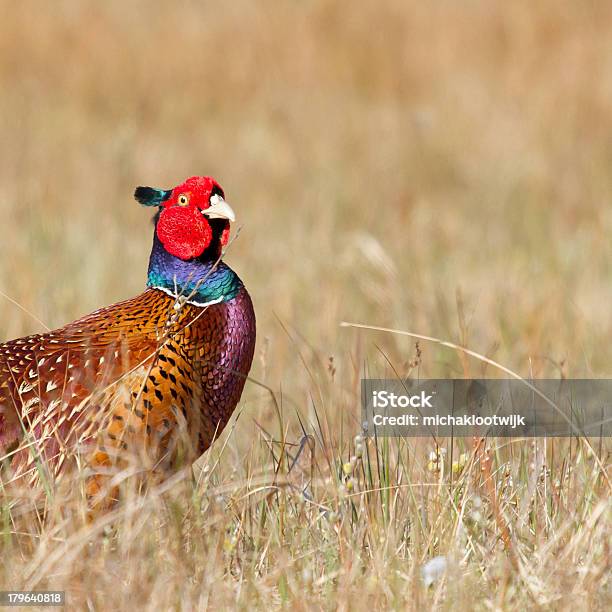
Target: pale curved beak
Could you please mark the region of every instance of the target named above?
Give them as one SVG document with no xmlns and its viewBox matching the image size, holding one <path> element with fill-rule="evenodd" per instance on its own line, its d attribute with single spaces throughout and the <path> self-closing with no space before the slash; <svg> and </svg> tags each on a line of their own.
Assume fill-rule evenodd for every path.
<svg viewBox="0 0 612 612">
<path fill-rule="evenodd" d="M 218 195 L 213 195 L 210 200 L 210 207 L 202 211 L 202 214 L 211 219 L 223 219 L 231 221 L 229 222 L 234 222 L 236 217 L 234 212 L 230 205 L 221 197 Z"/>
</svg>

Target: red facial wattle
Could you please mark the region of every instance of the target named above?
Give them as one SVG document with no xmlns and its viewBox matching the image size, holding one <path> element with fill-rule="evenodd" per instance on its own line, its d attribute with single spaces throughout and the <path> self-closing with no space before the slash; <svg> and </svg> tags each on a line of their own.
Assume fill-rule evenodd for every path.
<svg viewBox="0 0 612 612">
<path fill-rule="evenodd" d="M 213 234 L 210 225 L 198 208 L 190 206 L 186 207 L 175 206 L 170 208 L 165 208 L 161 213 L 157 225 L 157 235 L 167 251 L 180 259 L 186 260 L 199 257 L 210 244 Z"/>
<path fill-rule="evenodd" d="M 225 226 L 222 232 L 220 241 L 222 246 L 227 246 L 229 242 L 230 232 L 230 225 L 229 221 L 225 221 Z"/>
</svg>

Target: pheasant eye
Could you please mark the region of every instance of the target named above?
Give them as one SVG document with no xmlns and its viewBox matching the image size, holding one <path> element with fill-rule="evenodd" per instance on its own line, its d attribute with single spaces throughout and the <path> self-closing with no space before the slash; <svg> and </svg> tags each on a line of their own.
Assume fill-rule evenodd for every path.
<svg viewBox="0 0 612 612">
<path fill-rule="evenodd" d="M 187 195 L 185 194 L 181 194 L 178 199 L 178 204 L 181 206 L 187 206 L 189 201 L 189 199 Z"/>
</svg>

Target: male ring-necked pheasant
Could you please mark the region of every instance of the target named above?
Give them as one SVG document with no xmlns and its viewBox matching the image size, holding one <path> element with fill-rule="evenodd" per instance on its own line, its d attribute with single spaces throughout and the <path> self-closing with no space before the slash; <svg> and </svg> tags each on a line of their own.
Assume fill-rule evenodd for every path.
<svg viewBox="0 0 612 612">
<path fill-rule="evenodd" d="M 104 474 L 125 461 L 127 456 L 146 455 L 153 467 L 170 466 L 177 455 L 179 433 L 191 443 L 191 460 L 206 450 L 226 424 L 240 398 L 252 362 L 255 340 L 255 318 L 250 296 L 234 271 L 221 261 L 222 249 L 228 243 L 230 222 L 235 218 L 219 184 L 210 177 L 192 177 L 171 191 L 138 186 L 134 195 L 141 204 L 158 208 L 146 290 L 136 297 L 99 310 L 57 330 L 18 339 L 0 345 L 0 459 L 18 476 L 33 481 L 43 468 L 59 473 L 67 457 L 76 457 L 80 466 L 88 469 L 87 495 L 103 497 Z"/>
</svg>

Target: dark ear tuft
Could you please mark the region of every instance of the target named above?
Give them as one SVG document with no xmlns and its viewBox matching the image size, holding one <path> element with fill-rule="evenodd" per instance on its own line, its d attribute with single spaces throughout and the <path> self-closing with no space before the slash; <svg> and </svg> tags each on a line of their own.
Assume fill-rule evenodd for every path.
<svg viewBox="0 0 612 612">
<path fill-rule="evenodd" d="M 149 187 L 140 186 L 135 189 L 134 195 L 135 199 L 141 204 L 147 206 L 159 206 L 172 195 L 172 190 L 162 190 Z"/>
</svg>

